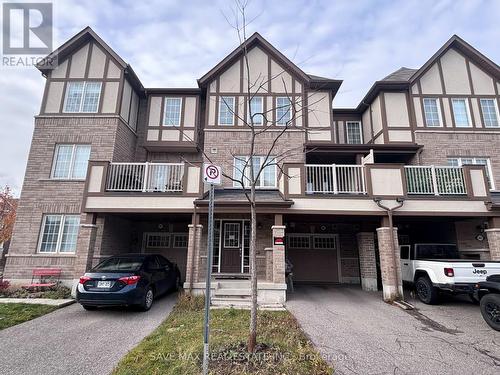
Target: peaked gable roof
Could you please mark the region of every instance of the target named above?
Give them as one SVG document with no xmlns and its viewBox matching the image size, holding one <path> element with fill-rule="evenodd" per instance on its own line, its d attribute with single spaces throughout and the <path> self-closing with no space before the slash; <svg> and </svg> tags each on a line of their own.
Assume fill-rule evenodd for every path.
<svg viewBox="0 0 500 375">
<path fill-rule="evenodd" d="M 500 81 L 500 66 L 488 58 L 464 40 L 455 34 L 419 69 L 411 76 L 410 81 L 413 82 L 420 77 L 440 58 L 450 49 L 453 48 L 459 51 L 468 58 L 490 74 L 496 79 Z"/>
<path fill-rule="evenodd" d="M 321 88 L 333 90 L 336 94 L 343 80 L 331 79 L 307 74 L 292 62 L 263 37 L 258 33 L 256 32 L 241 44 L 198 80 L 198 85 L 202 87 L 206 86 L 214 77 L 220 74 L 239 60 L 240 57 L 244 55 L 245 49 L 249 50 L 257 46 L 258 46 L 273 57 L 277 62 L 286 67 L 298 77 L 312 88 Z"/>
<path fill-rule="evenodd" d="M 141 91 L 143 91 L 144 87 L 130 65 L 123 60 L 106 42 L 99 37 L 91 27 L 87 26 L 55 50 L 49 54 L 46 58 L 57 58 L 59 62 L 64 60 L 70 56 L 89 42 L 93 41 L 113 58 L 124 71 L 134 86 Z M 51 69 L 46 68 L 45 65 L 39 65 L 35 66 L 44 74 L 47 74 Z"/>
</svg>

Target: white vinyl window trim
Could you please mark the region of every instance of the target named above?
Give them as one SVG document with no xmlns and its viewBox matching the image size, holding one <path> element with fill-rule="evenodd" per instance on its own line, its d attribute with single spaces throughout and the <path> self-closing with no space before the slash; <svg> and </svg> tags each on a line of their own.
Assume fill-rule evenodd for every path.
<svg viewBox="0 0 500 375">
<path fill-rule="evenodd" d="M 424 117 L 425 125 L 428 127 L 442 127 L 443 125 L 440 102 L 438 98 L 423 98 L 423 104 L 422 102 L 424 113 Z M 438 123 L 437 124 L 431 121 L 435 120 L 430 118 L 433 114 L 427 111 L 429 106 L 425 104 L 428 103 L 432 103 L 435 105 L 437 114 L 437 119 Z"/>
<path fill-rule="evenodd" d="M 102 90 L 102 82 L 92 81 L 71 81 L 67 83 L 64 102 L 63 109 L 63 113 L 97 113 L 99 108 Z M 68 109 L 69 101 L 70 99 L 69 95 L 73 86 L 83 85 L 79 94 L 79 103 L 74 103 L 76 107 L 72 109 Z M 90 96 L 96 94 L 89 91 L 89 86 L 96 86 L 97 84 L 98 90 L 97 98 L 93 101 L 96 109 L 90 110 L 85 110 L 86 101 Z"/>
<path fill-rule="evenodd" d="M 347 121 L 346 124 L 346 133 L 347 143 L 350 144 L 362 144 L 363 142 L 363 138 L 362 125 L 360 121 Z M 353 133 L 355 128 L 358 133 Z"/>
<path fill-rule="evenodd" d="M 483 123 L 486 128 L 499 128 L 500 126 L 500 115 L 497 100 L 494 98 L 481 98 L 480 101 Z M 492 119 L 491 116 L 487 119 L 485 117 L 485 108 L 489 102 L 493 102 L 493 109 L 494 107 L 493 114 L 497 117 L 494 119 Z M 492 120 L 496 121 L 496 125 L 492 125 L 491 123 L 487 124 L 487 122 L 491 122 Z M 488 107 L 490 107 L 489 104 Z"/>
<path fill-rule="evenodd" d="M 79 232 L 80 220 L 80 216 L 72 214 L 71 215 L 61 214 L 44 214 L 43 217 L 38 241 L 37 252 L 43 254 L 74 254 L 76 251 L 77 239 Z M 42 249 L 44 242 L 44 238 L 47 221 L 48 217 L 58 218 L 59 222 L 59 227 L 57 233 L 53 231 L 55 242 L 55 246 L 54 250 L 47 251 Z M 69 233 L 74 235 L 74 241 L 68 244 L 72 245 L 72 249 L 68 250 L 60 250 L 63 243 L 64 232 L 66 228 L 67 220 L 75 220 L 76 225 L 73 225 L 77 227 L 76 233 Z"/>
<path fill-rule="evenodd" d="M 235 110 L 235 97 L 227 96 L 221 96 L 219 101 L 218 124 L 224 126 L 234 126 Z"/>
<path fill-rule="evenodd" d="M 181 115 L 182 107 L 182 97 L 166 97 L 165 96 L 163 126 L 180 126 Z"/>
<path fill-rule="evenodd" d="M 252 124 L 252 120 L 250 116 L 251 114 L 253 118 L 253 125 L 258 126 L 260 126 L 264 124 L 264 118 L 263 114 L 264 110 L 263 108 L 264 98 L 261 96 L 253 96 L 249 101 L 249 108 L 247 116 L 247 120 L 248 124 Z"/>
<path fill-rule="evenodd" d="M 88 165 L 88 161 L 90 157 L 91 147 L 90 145 L 76 144 L 58 144 L 55 149 L 52 163 L 52 167 L 51 171 L 50 178 L 56 180 L 85 180 L 87 172 Z M 59 155 L 63 152 L 62 150 L 71 148 L 71 153 L 70 158 L 66 162 L 59 160 Z M 56 172 L 58 169 L 59 162 L 68 164 L 66 173 L 60 176 L 56 176 Z M 83 161 L 78 159 L 81 155 L 78 153 L 83 150 L 83 155 L 88 154 L 88 157 L 86 158 L 85 167 L 77 166 L 83 168 L 79 171 L 75 166 Z M 75 175 L 75 172 L 79 174 Z"/>
<path fill-rule="evenodd" d="M 233 178 L 238 181 L 242 179 L 241 175 L 242 171 L 244 173 L 243 180 L 245 187 L 249 186 L 250 179 L 249 156 L 236 156 L 233 160 Z M 277 165 L 267 165 L 261 173 L 256 185 L 256 188 L 269 189 L 277 188 Z M 258 169 L 255 172 L 259 170 L 266 157 L 264 156 L 254 156 L 255 161 L 259 163 L 257 166 L 254 161 L 254 169 Z M 240 183 L 233 181 L 233 187 L 238 188 L 242 188 Z M 266 164 L 273 161 L 274 157 L 270 156 Z"/>
<path fill-rule="evenodd" d="M 470 165 L 468 164 L 477 165 L 486 165 L 487 178 L 490 185 L 490 190 L 495 190 L 495 185 L 493 177 L 493 174 L 490 157 L 448 157 L 448 164 L 451 166 L 456 166 L 461 167 L 464 165 Z M 487 164 L 480 163 L 481 160 L 485 160 Z M 468 162 L 470 159 L 470 163 Z"/>
<path fill-rule="evenodd" d="M 451 104 L 453 116 L 455 123 L 455 127 L 460 128 L 468 128 L 472 127 L 472 123 L 469 105 L 469 102 L 467 98 L 452 98 L 451 100 Z M 464 107 L 466 112 L 467 124 L 468 125 L 459 124 L 461 125 L 458 124 L 457 117 L 458 113 L 455 109 L 455 103 L 464 103 Z"/>
</svg>

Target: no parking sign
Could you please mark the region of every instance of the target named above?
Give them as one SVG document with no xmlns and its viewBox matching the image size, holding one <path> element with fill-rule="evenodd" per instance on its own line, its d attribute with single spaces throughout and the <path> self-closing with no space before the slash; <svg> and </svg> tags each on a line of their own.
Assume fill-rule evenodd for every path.
<svg viewBox="0 0 500 375">
<path fill-rule="evenodd" d="M 221 183 L 221 168 L 218 166 L 211 164 L 204 164 L 203 167 L 204 172 L 203 177 L 204 182 L 207 183 L 216 185 L 220 185 Z"/>
</svg>

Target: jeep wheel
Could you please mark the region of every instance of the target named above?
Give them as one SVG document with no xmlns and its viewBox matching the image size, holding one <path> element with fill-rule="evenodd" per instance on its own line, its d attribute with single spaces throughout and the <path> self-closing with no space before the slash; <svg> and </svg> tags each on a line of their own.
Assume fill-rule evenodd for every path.
<svg viewBox="0 0 500 375">
<path fill-rule="evenodd" d="M 439 293 L 438 289 L 433 286 L 430 280 L 427 276 L 423 276 L 418 278 L 415 284 L 415 288 L 417 293 L 418 298 L 425 304 L 434 304 L 438 303 L 439 297 Z"/>
<path fill-rule="evenodd" d="M 489 326 L 495 330 L 500 331 L 500 295 L 496 294 L 487 294 L 481 298 L 480 304 L 480 308 L 483 318 Z"/>
</svg>

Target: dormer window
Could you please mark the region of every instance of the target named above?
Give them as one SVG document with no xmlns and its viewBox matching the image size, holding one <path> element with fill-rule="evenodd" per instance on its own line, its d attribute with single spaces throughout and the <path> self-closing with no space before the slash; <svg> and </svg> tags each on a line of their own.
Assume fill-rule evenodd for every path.
<svg viewBox="0 0 500 375">
<path fill-rule="evenodd" d="M 64 107 L 64 113 L 94 113 L 98 112 L 102 82 L 95 82 L 79 81 L 77 82 L 68 82 L 66 92 Z"/>
<path fill-rule="evenodd" d="M 181 109 L 182 105 L 182 99 L 178 98 L 166 97 L 165 99 L 164 116 L 163 125 L 168 126 L 180 126 Z"/>
</svg>

